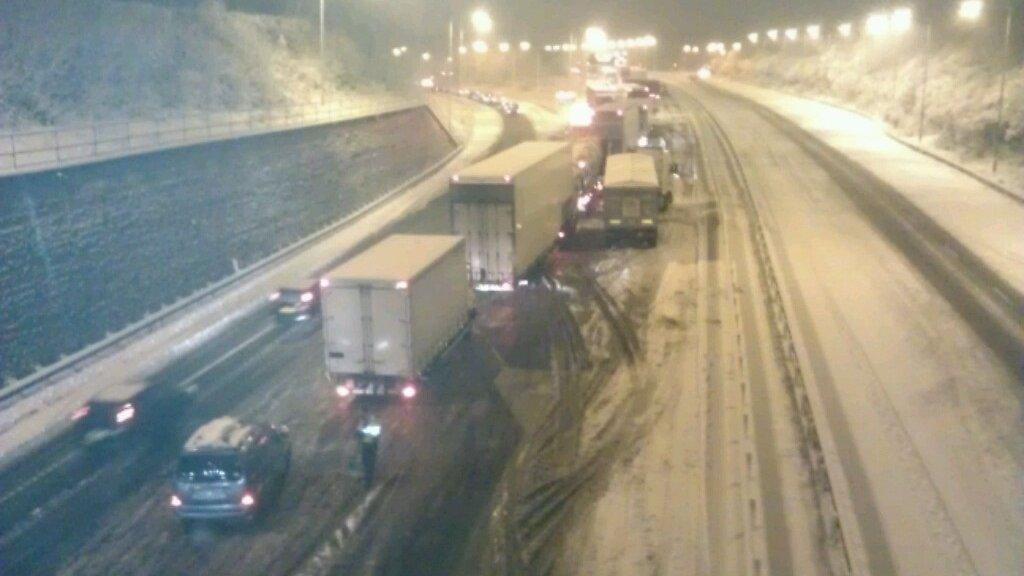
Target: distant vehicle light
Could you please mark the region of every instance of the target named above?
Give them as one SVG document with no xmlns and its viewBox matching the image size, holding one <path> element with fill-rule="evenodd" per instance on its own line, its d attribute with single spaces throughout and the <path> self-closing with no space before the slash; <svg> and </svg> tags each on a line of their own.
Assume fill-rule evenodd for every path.
<svg viewBox="0 0 1024 576">
<path fill-rule="evenodd" d="M 305 292 L 301 295 L 300 299 L 302 303 L 308 303 L 312 301 L 314 296 L 313 296 L 312 292 Z"/>
<path fill-rule="evenodd" d="M 578 169 L 582 170 L 586 168 L 587 166 L 587 162 L 583 160 L 579 160 L 577 164 Z"/>
<path fill-rule="evenodd" d="M 568 114 L 568 122 L 571 127 L 582 128 L 591 127 L 595 113 L 587 102 L 581 100 L 575 102 L 569 107 Z"/>
<path fill-rule="evenodd" d="M 453 182 L 458 183 L 460 180 L 460 178 L 458 174 L 451 176 L 452 183 Z"/>
<path fill-rule="evenodd" d="M 420 80 L 419 84 L 421 88 L 428 89 L 433 89 L 435 86 L 435 81 L 433 77 L 427 77 Z"/>
<path fill-rule="evenodd" d="M 512 180 L 512 176 L 507 174 L 506 173 L 503 178 L 506 183 L 510 183 Z"/>
<path fill-rule="evenodd" d="M 564 239 L 565 237 L 565 232 L 563 231 L 559 231 L 558 234 L 558 238 L 560 239 Z"/>
<path fill-rule="evenodd" d="M 417 394 L 417 390 L 415 386 L 411 384 L 407 384 L 402 388 L 401 393 L 402 396 L 407 399 L 413 399 Z"/>
<path fill-rule="evenodd" d="M 281 293 L 279 292 L 275 292 L 271 294 L 270 294 L 268 298 L 272 302 L 277 300 L 281 297 Z"/>
<path fill-rule="evenodd" d="M 135 414 L 135 407 L 129 403 L 122 406 L 115 415 L 115 422 L 118 424 L 122 424 L 127 422 L 134 418 Z"/>
<path fill-rule="evenodd" d="M 624 111 L 622 109 L 618 109 L 616 113 L 617 113 L 617 116 L 621 117 L 624 115 Z"/>
<path fill-rule="evenodd" d="M 641 136 L 638 140 L 638 146 L 642 148 L 649 146 L 650 142 L 649 143 L 649 138 L 646 136 Z"/>
<path fill-rule="evenodd" d="M 397 281 L 395 285 L 395 289 L 400 290 L 404 290 L 408 288 L 408 282 L 406 281 Z"/>
<path fill-rule="evenodd" d="M 361 429 L 361 432 L 366 435 L 372 437 L 379 437 L 381 433 L 382 429 L 379 424 L 368 424 Z"/>
<path fill-rule="evenodd" d="M 337 395 L 342 398 L 348 398 L 352 393 L 352 389 L 347 385 L 338 385 L 335 390 Z"/>
<path fill-rule="evenodd" d="M 319 284 L 320 288 L 328 288 L 330 285 L 330 279 L 325 277 L 320 279 Z"/>
<path fill-rule="evenodd" d="M 707 80 L 711 78 L 711 70 L 707 66 L 703 66 L 698 71 L 697 75 L 700 80 Z"/>
<path fill-rule="evenodd" d="M 243 494 L 240 500 L 240 504 L 244 507 L 251 507 L 255 504 L 255 500 L 254 496 L 250 493 L 247 492 Z"/>
<path fill-rule="evenodd" d="M 172 494 L 170 500 L 170 505 L 173 509 L 182 506 L 182 502 L 179 496 L 175 494 Z"/>
<path fill-rule="evenodd" d="M 568 103 L 576 100 L 576 93 L 572 91 L 566 90 L 560 90 L 555 93 L 555 98 L 557 102 L 564 103 Z"/>
<path fill-rule="evenodd" d="M 75 421 L 79 420 L 85 417 L 90 413 L 90 409 L 89 405 L 83 405 L 74 411 L 72 415 L 72 420 Z"/>
</svg>

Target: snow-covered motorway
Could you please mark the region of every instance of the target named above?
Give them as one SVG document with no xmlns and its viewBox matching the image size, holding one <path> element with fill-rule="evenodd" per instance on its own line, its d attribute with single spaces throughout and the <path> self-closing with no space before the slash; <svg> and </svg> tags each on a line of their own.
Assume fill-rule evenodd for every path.
<svg viewBox="0 0 1024 576">
<path fill-rule="evenodd" d="M 847 555 L 855 572 L 878 574 L 968 574 L 991 575 L 1019 574 L 1024 568 L 1024 421 L 1021 417 L 1022 381 L 985 342 L 920 267 L 927 265 L 908 256 L 848 195 L 840 180 L 793 140 L 792 133 L 760 113 L 752 104 L 681 80 L 678 94 L 696 116 L 707 112 L 717 120 L 740 165 L 762 225 L 799 359 L 803 382 L 819 400 L 815 417 L 822 436 Z M 787 497 L 765 491 L 764 500 Z M 777 519 L 791 522 L 784 508 Z"/>
<path fill-rule="evenodd" d="M 152 440 L 113 454 L 85 454 L 69 441 L 54 443 L 21 466 L 5 470 L 1 478 L 3 509 L 0 519 L 0 571 L 4 574 L 307 573 L 306 561 L 338 530 L 347 530 L 354 511 L 369 511 L 382 518 L 363 543 L 386 542 L 388 547 L 347 546 L 332 562 L 376 565 L 361 554 L 390 555 L 395 570 L 402 574 L 405 563 L 427 556 L 440 574 L 457 561 L 460 548 L 416 544 L 428 531 L 408 531 L 422 517 L 431 517 L 446 538 L 466 534 L 493 483 L 491 479 L 514 440 L 514 428 L 490 393 L 489 380 L 495 372 L 490 348 L 476 341 L 488 338 L 487 329 L 474 330 L 474 337 L 455 348 L 434 377 L 435 387 L 412 406 L 385 407 L 381 414 L 385 429 L 380 490 L 366 494 L 348 469 L 354 420 L 350 412 L 338 411 L 324 375 L 321 338 L 317 325 L 281 330 L 268 314 L 244 319 L 210 342 L 151 376 L 154 381 L 192 382 L 200 389 L 193 409 L 185 421 L 170 421 Z M 206 419 L 225 413 L 289 425 L 293 431 L 294 460 L 283 500 L 260 525 L 247 532 L 185 534 L 167 508 L 167 481 L 184 434 Z M 442 198 L 391 229 L 447 232 L 448 214 Z M 511 119 L 496 146 L 506 146 L 533 135 L 528 119 Z M 442 522 L 433 517 L 437 510 L 415 508 L 425 503 L 438 503 L 465 511 Z M 477 478 L 472 490 L 450 491 L 467 472 Z M 463 442 L 468 430 L 485 430 L 480 444 Z M 395 554 L 391 546 L 406 551 L 422 550 L 421 555 Z"/>
</svg>

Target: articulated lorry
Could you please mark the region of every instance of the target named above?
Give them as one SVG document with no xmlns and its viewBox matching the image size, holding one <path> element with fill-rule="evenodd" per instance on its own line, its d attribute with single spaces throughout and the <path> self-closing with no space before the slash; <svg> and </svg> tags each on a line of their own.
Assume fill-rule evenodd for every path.
<svg viewBox="0 0 1024 576">
<path fill-rule="evenodd" d="M 530 141 L 512 147 L 460 172 L 451 178 L 452 222 L 455 233 L 465 237 L 466 258 L 472 283 L 480 290 L 509 290 L 553 247 L 564 227 L 573 218 L 576 197 L 570 144 L 564 142 Z"/>
<path fill-rule="evenodd" d="M 471 294 L 467 279 L 463 237 L 447 235 L 396 235 L 388 237 L 324 275 L 321 302 L 327 371 L 339 398 L 400 395 L 408 399 L 416 396 L 424 369 L 462 333 L 470 317 Z"/>
<path fill-rule="evenodd" d="M 649 155 L 642 153 L 613 154 L 607 158 L 604 181 L 602 213 L 607 236 L 611 239 L 638 239 L 645 242 L 650 246 L 656 245 L 658 234 L 658 219 L 663 200 L 661 188 L 654 159 Z"/>
</svg>

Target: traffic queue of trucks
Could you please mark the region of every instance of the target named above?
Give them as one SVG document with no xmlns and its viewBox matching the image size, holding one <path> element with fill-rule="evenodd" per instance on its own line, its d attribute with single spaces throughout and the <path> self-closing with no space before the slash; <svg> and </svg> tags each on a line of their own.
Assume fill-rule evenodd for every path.
<svg viewBox="0 0 1024 576">
<path fill-rule="evenodd" d="M 480 289 L 509 290 L 554 244 L 567 221 L 573 216 L 575 196 L 571 147 L 565 142 L 533 141 L 521 143 L 460 172 L 451 179 L 451 213 L 454 232 L 466 238 L 466 256 L 471 281 Z"/>
<path fill-rule="evenodd" d="M 615 100 L 598 103 L 590 130 L 571 134 L 572 142 L 524 142 L 463 170 L 450 179 L 451 235 L 391 235 L 321 275 L 301 276 L 285 282 L 269 298 L 275 317 L 285 325 L 322 319 L 325 367 L 335 396 L 344 402 L 366 397 L 416 398 L 428 367 L 465 331 L 472 314 L 472 289 L 508 291 L 527 280 L 532 270 L 566 233 L 585 228 L 599 232 L 601 239 L 637 239 L 651 246 L 657 243 L 659 214 L 671 192 L 668 148 L 642 141 L 647 132 L 647 111 L 631 102 Z M 195 393 L 185 385 L 136 383 L 109 387 L 73 413 L 73 419 L 87 445 L 103 444 L 146 429 L 186 409 Z M 230 509 L 208 511 L 189 483 L 216 476 L 221 479 L 245 477 L 246 471 L 220 452 L 210 457 L 206 446 L 186 451 L 172 503 L 182 517 L 250 515 L 260 498 L 260 485 L 234 495 Z M 237 440 L 214 447 L 242 463 L 254 449 L 249 435 L 239 434 Z M 286 465 L 287 457 L 265 457 L 266 465 L 250 471 L 253 479 Z M 267 434 L 286 443 L 286 435 L 269 428 Z M 599 202 L 589 202 L 599 193 Z"/>
</svg>

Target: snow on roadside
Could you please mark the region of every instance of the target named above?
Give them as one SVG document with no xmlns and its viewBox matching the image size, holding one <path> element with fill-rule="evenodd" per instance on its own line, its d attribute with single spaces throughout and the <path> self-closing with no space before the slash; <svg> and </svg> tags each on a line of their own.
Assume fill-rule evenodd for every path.
<svg viewBox="0 0 1024 576">
<path fill-rule="evenodd" d="M 898 135 L 916 143 L 920 110 L 920 87 L 923 60 L 921 46 L 912 40 L 901 42 L 882 42 L 870 38 L 848 43 L 830 43 L 819 49 L 804 47 L 769 51 L 761 50 L 732 53 L 715 64 L 716 71 L 731 78 L 850 107 L 861 113 L 884 121 Z M 1024 190 L 1024 66 L 1019 64 L 1008 71 L 1004 109 L 1007 142 L 1001 147 L 1002 167 L 994 175 L 991 170 L 999 81 L 999 72 L 993 52 L 956 40 L 933 50 L 928 60 L 929 73 L 924 147 L 1014 190 Z"/>
<path fill-rule="evenodd" d="M 108 0 L 6 0 L 0 4 L 0 130 L 15 130 L 96 120 L 158 117 L 162 114 L 275 107 L 373 98 L 374 89 L 355 90 L 346 71 L 355 51 L 345 50 L 346 58 L 321 63 L 310 40 L 316 38 L 308 20 L 244 14 L 227 10 L 221 1 L 207 0 L 197 8 L 170 8 L 139 2 L 115 2 Z"/>
</svg>

